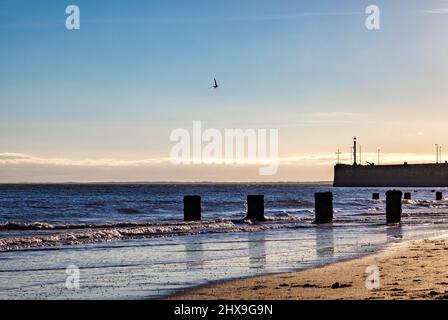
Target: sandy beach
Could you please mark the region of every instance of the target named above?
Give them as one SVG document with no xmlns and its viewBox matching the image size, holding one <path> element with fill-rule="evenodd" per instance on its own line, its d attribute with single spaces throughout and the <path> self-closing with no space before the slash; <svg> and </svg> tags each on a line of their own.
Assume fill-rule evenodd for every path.
<svg viewBox="0 0 448 320">
<path fill-rule="evenodd" d="M 277 299 L 285 300 L 306 299 L 342 299 L 346 300 L 357 299 L 448 299 L 448 235 L 440 237 L 397 243 L 386 247 L 377 253 L 353 260 L 335 263 L 318 268 L 296 272 L 262 276 L 230 281 L 201 287 L 170 297 L 169 299 L 197 299 L 201 300 L 210 299 L 250 300 Z M 375 267 L 379 269 L 379 282 L 369 281 L 373 279 Z M 379 288 L 367 289 L 366 280 L 373 288 L 379 283 Z"/>
</svg>

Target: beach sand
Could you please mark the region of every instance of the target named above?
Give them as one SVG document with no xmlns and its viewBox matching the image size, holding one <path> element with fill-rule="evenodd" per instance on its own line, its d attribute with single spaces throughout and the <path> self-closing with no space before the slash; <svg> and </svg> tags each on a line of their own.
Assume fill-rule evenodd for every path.
<svg viewBox="0 0 448 320">
<path fill-rule="evenodd" d="M 171 299 L 193 299 L 204 300 L 208 299 L 251 300 L 333 299 L 448 299 L 448 236 L 399 243 L 388 246 L 377 253 L 353 260 L 340 262 L 317 268 L 296 272 L 262 276 L 238 280 L 233 280 L 192 289 L 168 298 Z M 379 271 L 379 288 L 371 290 L 367 289 L 366 282 L 374 276 L 373 270 L 366 274 L 366 268 L 370 266 L 377 266 Z M 377 282 L 371 284 L 375 286 Z"/>
</svg>

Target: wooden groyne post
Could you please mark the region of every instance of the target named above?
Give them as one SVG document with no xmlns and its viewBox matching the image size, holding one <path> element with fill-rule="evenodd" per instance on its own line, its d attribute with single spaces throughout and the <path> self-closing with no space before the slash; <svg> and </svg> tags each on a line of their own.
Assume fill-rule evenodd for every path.
<svg viewBox="0 0 448 320">
<path fill-rule="evenodd" d="M 409 200 L 411 200 L 411 193 L 409 192 L 405 192 L 404 195 L 404 199 Z"/>
<path fill-rule="evenodd" d="M 372 195 L 372 199 L 375 200 L 379 200 L 380 198 L 380 194 L 378 193 L 373 193 Z"/>
<path fill-rule="evenodd" d="M 402 199 L 402 192 L 397 190 L 390 190 L 386 192 L 386 217 L 387 223 L 397 223 L 401 221 L 402 205 L 401 201 Z"/>
<path fill-rule="evenodd" d="M 259 221 L 264 221 L 266 220 L 264 214 L 264 195 L 248 195 L 247 198 L 247 214 L 246 218 L 249 219 Z"/>
<path fill-rule="evenodd" d="M 333 196 L 332 192 L 319 192 L 315 194 L 315 223 L 319 224 L 326 223 L 331 223 L 333 220 Z"/>
<path fill-rule="evenodd" d="M 184 196 L 184 221 L 200 221 L 201 219 L 201 196 L 195 195 L 186 195 L 188 196 Z"/>
<path fill-rule="evenodd" d="M 436 192 L 436 200 L 442 200 L 443 198 L 443 193 L 441 192 Z"/>
</svg>

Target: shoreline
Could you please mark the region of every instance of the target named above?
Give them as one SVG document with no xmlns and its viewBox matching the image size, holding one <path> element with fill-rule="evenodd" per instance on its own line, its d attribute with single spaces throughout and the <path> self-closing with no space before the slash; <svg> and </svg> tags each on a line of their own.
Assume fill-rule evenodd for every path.
<svg viewBox="0 0 448 320">
<path fill-rule="evenodd" d="M 290 272 L 270 274 L 251 277 L 219 281 L 183 290 L 163 298 L 163 300 L 334 300 L 405 299 L 448 299 L 448 272 L 445 267 L 448 263 L 448 234 L 445 235 L 390 244 L 373 253 L 352 259 L 348 259 L 313 268 Z M 366 288 L 366 281 L 371 289 Z"/>
</svg>

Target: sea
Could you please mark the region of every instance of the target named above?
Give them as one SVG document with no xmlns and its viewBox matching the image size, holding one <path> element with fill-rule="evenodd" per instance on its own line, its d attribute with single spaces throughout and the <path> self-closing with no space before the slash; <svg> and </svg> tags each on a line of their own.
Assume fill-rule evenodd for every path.
<svg viewBox="0 0 448 320">
<path fill-rule="evenodd" d="M 377 251 L 388 245 L 408 240 L 428 238 L 448 233 L 448 199 L 436 201 L 435 191 L 441 191 L 448 196 L 448 188 L 400 188 L 404 192 L 410 192 L 412 200 L 403 200 L 402 222 L 387 226 L 385 212 L 385 188 L 333 188 L 329 183 L 287 183 L 264 184 L 227 183 L 223 184 L 201 183 L 110 184 L 0 184 L 0 299 L 158 299 L 202 285 L 232 279 L 300 270 L 358 257 Z M 314 193 L 332 191 L 334 198 L 334 220 L 332 224 L 315 225 L 314 221 Z M 246 197 L 251 194 L 264 194 L 266 222 L 255 222 L 246 219 Z M 200 195 L 202 199 L 202 222 L 183 222 L 183 199 L 184 195 Z M 371 200 L 374 192 L 380 192 L 380 200 Z"/>
</svg>

